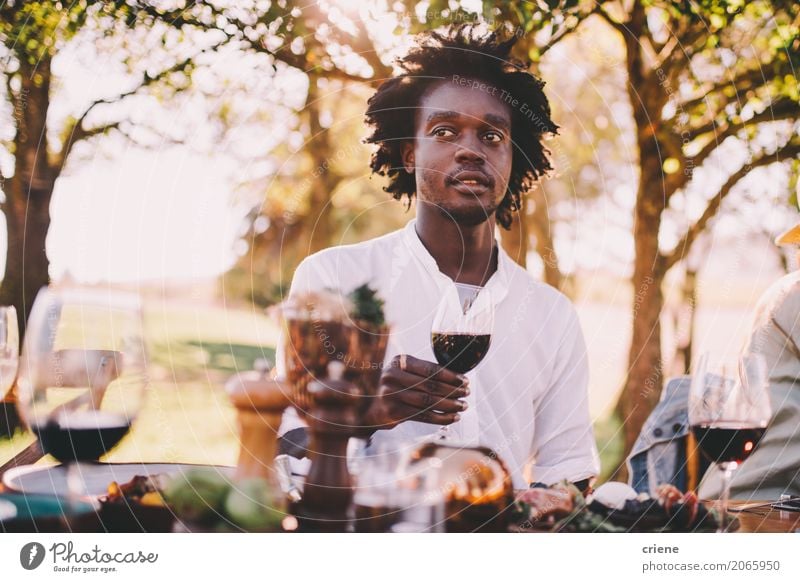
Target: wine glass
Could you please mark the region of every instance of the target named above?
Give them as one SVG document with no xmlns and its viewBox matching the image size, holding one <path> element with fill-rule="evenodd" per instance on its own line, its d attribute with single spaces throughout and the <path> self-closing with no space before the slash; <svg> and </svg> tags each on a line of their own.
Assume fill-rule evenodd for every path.
<svg viewBox="0 0 800 582">
<path fill-rule="evenodd" d="M 768 390 L 768 374 L 766 362 L 762 355 L 755 353 L 740 357 L 738 364 L 738 378 L 728 377 L 733 370 L 721 364 L 710 365 L 708 355 L 704 354 L 699 360 L 692 378 L 689 400 L 689 421 L 694 438 L 704 455 L 722 471 L 722 488 L 719 504 L 721 516 L 719 531 L 726 531 L 728 524 L 728 506 L 731 478 L 734 471 L 754 450 L 764 433 L 771 416 L 771 409 Z"/>
<path fill-rule="evenodd" d="M 18 383 L 20 413 L 27 426 L 38 438 L 41 449 L 66 465 L 68 504 L 87 494 L 82 477 L 82 463 L 95 462 L 114 447 L 125 436 L 142 405 L 147 378 L 141 306 L 137 295 L 110 290 L 73 288 L 57 289 L 45 287 L 40 291 L 34 303 L 25 336 Z"/>
<path fill-rule="evenodd" d="M 0 306 L 0 400 L 4 397 L 9 389 L 13 386 L 17 374 L 19 361 L 19 338 L 17 314 L 14 306 Z"/>
<path fill-rule="evenodd" d="M 445 294 L 439 304 L 432 323 L 431 340 L 434 354 L 438 363 L 448 369 L 460 374 L 468 375 L 485 357 L 490 347 L 494 316 L 494 308 L 490 291 L 483 287 L 470 303 L 463 305 L 451 295 Z M 449 426 L 442 426 L 439 431 L 439 438 L 446 438 L 449 434 Z"/>
</svg>

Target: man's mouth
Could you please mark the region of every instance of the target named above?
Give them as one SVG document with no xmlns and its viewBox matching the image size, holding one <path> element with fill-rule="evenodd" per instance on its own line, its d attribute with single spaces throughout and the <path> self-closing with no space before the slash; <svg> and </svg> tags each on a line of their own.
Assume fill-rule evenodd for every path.
<svg viewBox="0 0 800 582">
<path fill-rule="evenodd" d="M 465 186 L 471 189 L 484 189 L 491 186 L 491 178 L 482 172 L 476 171 L 461 171 L 450 177 L 448 180 L 449 185 L 456 186 Z"/>
</svg>

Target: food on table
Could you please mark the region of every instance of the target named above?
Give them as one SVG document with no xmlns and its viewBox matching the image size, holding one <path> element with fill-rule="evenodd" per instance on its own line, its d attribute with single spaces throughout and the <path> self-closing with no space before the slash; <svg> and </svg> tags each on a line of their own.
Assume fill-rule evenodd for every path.
<svg viewBox="0 0 800 582">
<path fill-rule="evenodd" d="M 447 532 L 506 531 L 508 524 L 508 512 L 513 506 L 513 488 L 510 474 L 505 465 L 495 452 L 485 447 L 465 447 L 447 444 L 447 440 L 426 443 L 415 449 L 401 465 L 400 471 L 406 485 L 418 483 L 430 493 L 443 493 L 445 506 L 446 528 Z"/>
<path fill-rule="evenodd" d="M 169 506 L 181 518 L 200 523 L 213 521 L 220 517 L 220 510 L 231 486 L 230 478 L 213 468 L 198 468 L 188 470 L 177 475 L 171 479 L 164 491 L 164 496 Z"/>
<path fill-rule="evenodd" d="M 224 509 L 226 514 L 235 524 L 248 531 L 279 530 L 282 521 L 286 516 L 284 499 L 281 490 L 271 489 L 263 479 L 251 478 L 232 485 L 224 503 Z"/>
<path fill-rule="evenodd" d="M 683 493 L 671 485 L 659 486 L 655 499 L 646 494 L 638 494 L 624 483 L 608 483 L 601 486 L 591 495 L 586 498 L 571 484 L 565 482 L 549 488 L 533 489 L 520 495 L 517 500 L 517 519 L 520 529 L 546 529 L 550 531 L 585 532 L 623 532 L 627 531 L 650 532 L 672 531 L 676 532 L 697 531 L 714 531 L 718 522 L 717 514 L 700 503 L 694 492 Z M 573 509 L 565 514 L 569 504 L 562 495 L 566 490 L 570 493 Z"/>
<path fill-rule="evenodd" d="M 279 531 L 282 521 L 286 516 L 286 502 L 282 493 L 266 480 L 258 478 L 252 478 L 237 480 L 214 468 L 198 467 L 184 472 L 171 478 L 163 493 L 168 507 L 175 513 L 176 517 L 194 527 L 201 529 L 263 531 Z"/>
<path fill-rule="evenodd" d="M 525 491 L 517 497 L 517 501 L 527 504 L 530 508 L 527 517 L 534 521 L 539 521 L 546 520 L 551 517 L 558 519 L 567 516 L 573 511 L 575 507 L 571 492 L 562 489 L 533 488 Z"/>
<path fill-rule="evenodd" d="M 160 490 L 163 476 L 157 475 L 151 476 L 134 476 L 129 482 L 122 484 L 112 481 L 107 488 L 107 495 L 104 501 L 107 503 L 125 503 L 132 502 L 147 506 L 160 507 L 167 507 Z"/>
</svg>

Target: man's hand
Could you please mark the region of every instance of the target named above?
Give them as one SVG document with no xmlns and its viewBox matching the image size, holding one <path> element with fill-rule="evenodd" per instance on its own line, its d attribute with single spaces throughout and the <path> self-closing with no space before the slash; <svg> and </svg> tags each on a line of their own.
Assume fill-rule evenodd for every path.
<svg viewBox="0 0 800 582">
<path fill-rule="evenodd" d="M 403 354 L 395 357 L 382 375 L 378 395 L 363 419 L 364 428 L 370 432 L 380 429 L 389 429 L 404 421 L 412 420 L 439 425 L 448 425 L 458 420 L 462 411 L 466 410 L 468 404 L 462 400 L 469 394 L 468 381 L 466 376 L 460 375 L 437 364 Z"/>
</svg>

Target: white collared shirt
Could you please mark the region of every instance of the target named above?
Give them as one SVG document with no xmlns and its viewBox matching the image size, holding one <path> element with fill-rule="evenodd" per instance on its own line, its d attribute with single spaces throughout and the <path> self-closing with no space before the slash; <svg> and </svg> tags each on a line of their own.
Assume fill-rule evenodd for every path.
<svg viewBox="0 0 800 582">
<path fill-rule="evenodd" d="M 495 306 L 494 323 L 489 353 L 470 374 L 469 408 L 449 430 L 453 438 L 462 444 L 487 446 L 495 451 L 511 471 L 515 488 L 526 488 L 531 480 L 551 484 L 564 479 L 576 481 L 599 474 L 599 464 L 588 407 L 588 366 L 586 348 L 578 317 L 569 299 L 553 288 L 534 279 L 499 246 L 498 267 L 485 286 Z M 460 301 L 454 281 L 439 271 L 437 264 L 419 239 L 415 229 L 416 220 L 411 220 L 404 229 L 358 244 L 332 247 L 306 258 L 296 270 L 289 294 L 332 288 L 347 292 L 367 282 L 384 298 L 386 319 L 391 328 L 385 363 L 403 353 L 428 361 L 436 362 L 431 345 L 431 325 L 439 303 L 445 296 Z M 371 440 L 374 446 L 385 442 L 406 443 L 436 434 L 438 426 L 409 420 L 388 431 L 377 431 Z M 303 425 L 292 408 L 285 415 L 280 434 Z M 278 374 L 284 373 L 283 347 L 280 341 L 277 356 Z"/>
</svg>

